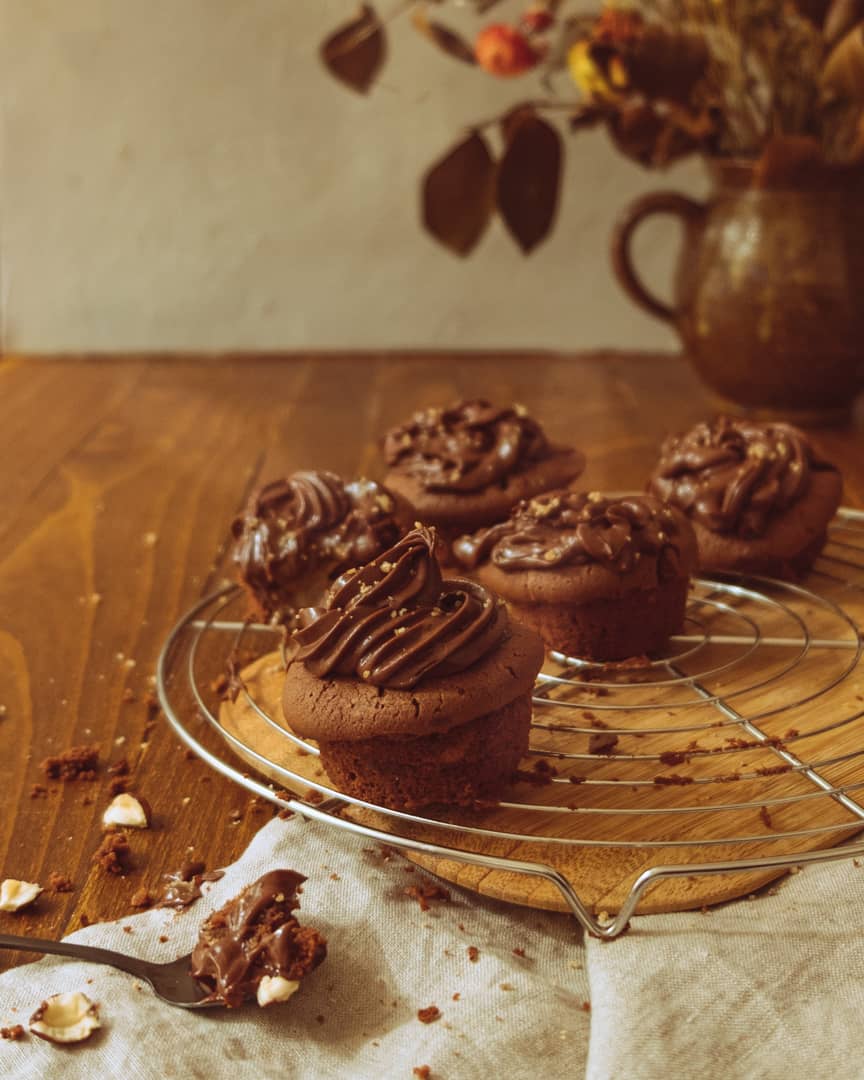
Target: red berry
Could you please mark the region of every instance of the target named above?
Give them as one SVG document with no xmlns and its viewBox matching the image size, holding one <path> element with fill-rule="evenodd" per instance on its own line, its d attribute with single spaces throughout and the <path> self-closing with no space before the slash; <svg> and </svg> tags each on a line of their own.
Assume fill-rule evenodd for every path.
<svg viewBox="0 0 864 1080">
<path fill-rule="evenodd" d="M 525 32 L 529 34 L 541 33 L 550 28 L 554 22 L 554 16 L 549 9 L 541 5 L 534 5 L 526 10 L 522 15 L 520 19 L 520 25 Z"/>
<path fill-rule="evenodd" d="M 522 74 L 536 66 L 540 59 L 540 54 L 535 50 L 521 31 L 506 24 L 494 24 L 482 29 L 475 42 L 475 56 L 479 65 L 485 70 L 498 77 L 510 77 Z"/>
</svg>

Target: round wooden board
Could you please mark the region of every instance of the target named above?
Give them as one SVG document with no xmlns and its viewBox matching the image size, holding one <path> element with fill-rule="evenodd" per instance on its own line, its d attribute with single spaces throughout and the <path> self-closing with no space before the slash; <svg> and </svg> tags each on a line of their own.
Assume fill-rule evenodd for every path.
<svg viewBox="0 0 864 1080">
<path fill-rule="evenodd" d="M 627 711 L 626 726 L 616 713 L 599 713 L 606 699 L 584 700 L 579 713 L 588 732 L 602 714 L 634 732 L 621 738 L 629 743 L 622 756 L 587 756 L 588 733 L 553 736 L 554 748 L 584 755 L 566 770 L 602 784 L 519 783 L 509 798 L 541 809 L 503 806 L 449 819 L 503 832 L 532 834 L 540 839 L 530 842 L 470 836 L 435 826 L 406 824 L 381 813 L 347 809 L 342 814 L 377 829 L 439 844 L 548 865 L 563 873 L 592 912 L 617 912 L 642 871 L 657 865 L 693 865 L 694 875 L 660 881 L 645 893 L 637 912 L 653 913 L 695 909 L 745 896 L 785 874 L 785 869 L 698 876 L 698 863 L 790 854 L 834 846 L 862 829 L 861 821 L 828 796 L 814 795 L 814 784 L 798 771 L 778 771 L 776 751 L 758 745 L 734 749 L 740 727 L 705 723 L 705 703 L 678 705 L 666 715 L 691 733 L 673 736 L 637 730 L 657 725 L 657 708 Z M 859 668 L 847 670 L 851 648 L 815 649 L 791 671 L 785 672 L 789 649 L 765 647 L 741 660 L 743 649 L 728 675 L 717 678 L 717 689 L 747 715 L 776 710 L 760 723 L 766 732 L 812 762 L 861 748 L 864 721 L 836 726 L 837 717 L 858 714 L 864 685 Z M 548 910 L 569 910 L 554 885 L 521 873 L 491 871 L 450 858 L 405 853 L 406 857 L 447 880 L 496 899 Z M 253 750 L 310 782 L 330 785 L 316 755 L 303 751 L 261 719 L 242 696 L 221 704 L 221 723 Z M 281 706 L 282 667 L 276 651 L 247 666 L 242 676 L 253 698 L 277 723 L 284 724 Z M 838 787 L 864 780 L 864 765 L 858 756 L 825 772 Z M 805 613 L 812 634 L 836 637 L 842 630 L 818 607 Z M 706 727 L 692 756 L 645 763 L 644 757 L 687 749 L 696 718 Z M 841 672 L 846 676 L 830 691 L 804 704 L 794 704 L 823 680 L 826 685 Z M 730 647 L 710 646 L 699 663 L 716 666 L 728 659 Z M 771 834 L 812 828 L 815 823 L 833 831 L 772 841 Z M 302 781 L 290 786 L 273 770 L 268 777 L 304 796 L 309 792 Z M 782 638 L 785 615 L 761 628 Z M 745 809 L 717 810 L 717 804 L 748 803 Z M 731 628 L 720 621 L 710 628 L 719 635 Z M 639 841 L 656 844 L 646 849 L 629 845 Z M 571 706 L 564 719 L 572 726 L 575 717 Z M 544 842 L 544 838 L 568 838 L 568 843 Z M 532 747 L 537 748 L 538 730 L 533 730 Z M 786 672 L 766 683 L 765 675 Z M 522 766 L 531 770 L 536 756 Z M 687 846 L 668 846 L 671 839 Z"/>
</svg>

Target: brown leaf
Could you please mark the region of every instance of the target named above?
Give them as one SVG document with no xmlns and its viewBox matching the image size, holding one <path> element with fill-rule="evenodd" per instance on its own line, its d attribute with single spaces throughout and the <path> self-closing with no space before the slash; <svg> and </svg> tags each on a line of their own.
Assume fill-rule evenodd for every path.
<svg viewBox="0 0 864 1080">
<path fill-rule="evenodd" d="M 323 62 L 332 75 L 356 91 L 366 93 L 373 83 L 384 60 L 386 52 L 386 40 L 383 26 L 371 5 L 363 4 L 355 18 L 328 37 L 321 46 L 320 55 Z"/>
<path fill-rule="evenodd" d="M 472 65 L 477 64 L 473 48 L 469 43 L 456 32 L 437 22 L 430 21 L 423 5 L 415 8 L 412 18 L 413 24 L 418 31 L 435 44 L 438 48 L 452 57 Z"/>
<path fill-rule="evenodd" d="M 864 106 L 864 25 L 859 25 L 844 37 L 831 53 L 822 71 L 821 86 L 824 100 L 827 104 L 857 102 Z"/>
<path fill-rule="evenodd" d="M 603 104 L 591 102 L 587 102 L 574 107 L 573 111 L 568 117 L 567 123 L 570 130 L 575 132 L 595 126 L 607 118 L 610 113 L 609 108 Z"/>
<path fill-rule="evenodd" d="M 473 133 L 453 148 L 426 173 L 422 189 L 422 209 L 424 226 L 436 239 L 458 255 L 467 255 L 475 246 L 483 234 L 491 218 L 494 207 L 495 164 L 486 142 L 479 133 Z"/>
<path fill-rule="evenodd" d="M 591 45 L 590 53 L 592 60 L 604 73 L 612 86 L 641 94 L 650 99 L 658 99 L 685 104 L 690 102 L 694 89 L 707 72 L 710 56 L 706 42 L 700 34 L 672 29 L 656 24 L 647 24 L 629 38 L 616 41 L 606 38 Z M 619 74 L 613 77 L 613 68 L 616 63 L 619 67 Z M 626 82 L 621 84 L 621 71 L 626 77 Z"/>
<path fill-rule="evenodd" d="M 829 5 L 824 24 L 823 35 L 828 46 L 832 47 L 842 40 L 856 25 L 864 21 L 864 0 L 834 0 Z"/>
<path fill-rule="evenodd" d="M 681 112 L 661 112 L 646 102 L 621 107 L 609 115 L 607 123 L 612 140 L 622 153 L 646 167 L 664 167 L 676 160 L 693 152 L 710 150 L 717 130 L 714 118 L 708 113 L 697 116 Z"/>
<path fill-rule="evenodd" d="M 522 109 L 508 125 L 508 142 L 498 171 L 497 184 L 497 207 L 508 229 L 526 255 L 547 236 L 555 220 L 560 188 L 563 158 L 563 143 L 557 130 L 530 110 Z"/>
</svg>

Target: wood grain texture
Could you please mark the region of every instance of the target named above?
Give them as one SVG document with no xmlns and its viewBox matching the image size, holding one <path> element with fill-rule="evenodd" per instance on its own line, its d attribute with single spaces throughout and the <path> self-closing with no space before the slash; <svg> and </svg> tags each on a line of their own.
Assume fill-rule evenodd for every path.
<svg viewBox="0 0 864 1080">
<path fill-rule="evenodd" d="M 521 401 L 544 420 L 553 437 L 580 445 L 591 456 L 585 482 L 592 487 L 621 488 L 639 482 L 662 434 L 704 416 L 711 406 L 687 368 L 676 357 L 566 356 L 536 354 L 448 355 L 355 354 L 280 358 L 233 357 L 208 359 L 0 360 L 0 462 L 3 502 L 0 518 L 0 771 L 0 875 L 45 883 L 53 870 L 73 878 L 75 892 L 43 896 L 30 914 L 0 915 L 0 926 L 13 932 L 60 936 L 83 922 L 127 915 L 134 890 L 158 885 L 160 874 L 177 868 L 190 847 L 212 867 L 234 859 L 269 814 L 186 755 L 161 722 L 149 734 L 144 699 L 162 640 L 179 615 L 223 577 L 227 525 L 257 480 L 303 466 L 376 474 L 378 436 L 415 407 L 471 394 Z M 158 828 L 131 837 L 136 867 L 126 878 L 109 878 L 90 863 L 100 838 L 100 815 L 108 800 L 107 783 L 47 783 L 47 797 L 30 798 L 31 784 L 45 782 L 37 764 L 45 755 L 91 740 L 101 745 L 103 764 L 125 755 L 133 765 L 132 787 L 153 803 Z M 818 433 L 825 451 L 845 465 L 848 503 L 864 505 L 864 416 L 849 430 Z M 124 704 L 127 687 L 137 700 Z"/>
</svg>

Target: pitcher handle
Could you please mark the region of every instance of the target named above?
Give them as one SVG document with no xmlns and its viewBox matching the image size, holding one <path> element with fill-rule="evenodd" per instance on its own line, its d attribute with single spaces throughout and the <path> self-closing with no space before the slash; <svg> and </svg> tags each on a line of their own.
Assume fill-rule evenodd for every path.
<svg viewBox="0 0 864 1080">
<path fill-rule="evenodd" d="M 634 266 L 631 249 L 631 241 L 637 227 L 648 217 L 654 214 L 664 214 L 680 217 L 686 227 L 703 219 L 706 209 L 704 204 L 673 191 L 663 191 L 645 195 L 632 202 L 619 219 L 614 229 L 612 239 L 612 260 L 615 273 L 624 289 L 635 302 L 650 313 L 666 321 L 674 323 L 679 315 L 675 308 L 654 296 L 643 284 Z"/>
</svg>

